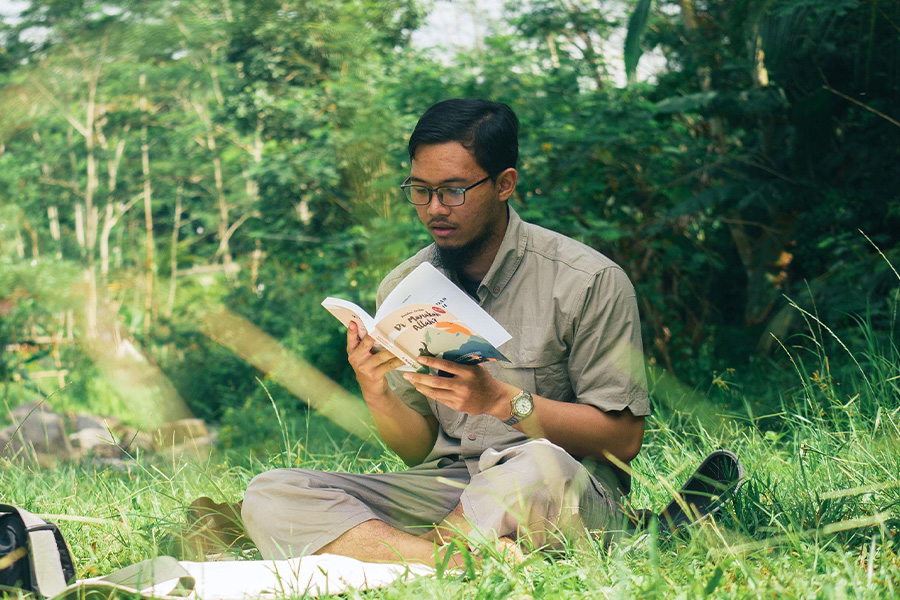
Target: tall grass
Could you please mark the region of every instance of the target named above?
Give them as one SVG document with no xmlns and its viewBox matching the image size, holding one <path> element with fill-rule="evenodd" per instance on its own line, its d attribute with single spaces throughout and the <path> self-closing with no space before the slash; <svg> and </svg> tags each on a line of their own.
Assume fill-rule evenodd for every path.
<svg viewBox="0 0 900 600">
<path fill-rule="evenodd" d="M 610 548 L 597 542 L 552 556 L 535 554 L 523 565 L 512 566 L 501 560 L 488 560 L 468 577 L 449 573 L 364 594 L 368 597 L 539 598 L 894 598 L 900 596 L 900 349 L 894 336 L 879 336 L 866 319 L 859 319 L 856 339 L 864 340 L 864 347 L 853 350 L 809 313 L 807 334 L 781 344 L 793 380 L 752 398 L 720 376 L 709 394 L 686 389 L 653 372 L 651 391 L 657 411 L 649 418 L 645 446 L 633 465 L 636 489 L 629 498 L 633 506 L 661 508 L 708 451 L 724 446 L 740 455 L 748 474 L 742 490 L 718 517 L 671 540 L 636 532 Z M 7 463 L 0 465 L 0 496 L 37 512 L 55 515 L 72 547 L 79 576 L 97 575 L 160 553 L 179 553 L 172 536 L 184 525 L 186 504 L 201 494 L 220 500 L 237 500 L 254 473 L 288 465 L 372 472 L 403 468 L 399 460 L 377 444 L 362 445 L 311 412 L 299 418 L 277 412 L 277 397 L 265 413 L 245 415 L 245 423 L 279 421 L 278 431 L 246 429 L 244 436 L 232 435 L 232 446 L 203 461 L 139 460 L 123 471 L 66 466 L 47 472 Z M 262 455 L 251 451 L 262 446 L 269 449 Z"/>
</svg>

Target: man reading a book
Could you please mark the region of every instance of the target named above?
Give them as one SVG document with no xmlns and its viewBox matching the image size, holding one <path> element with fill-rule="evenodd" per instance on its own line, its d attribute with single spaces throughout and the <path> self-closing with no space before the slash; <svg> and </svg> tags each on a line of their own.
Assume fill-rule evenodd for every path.
<svg viewBox="0 0 900 600">
<path fill-rule="evenodd" d="M 411 467 L 402 472 L 371 474 L 330 473 L 304 469 L 279 469 L 258 475 L 249 485 L 243 505 L 245 528 L 267 559 L 327 552 L 370 561 L 435 562 L 436 547 L 457 536 L 499 544 L 553 547 L 587 531 L 612 533 L 621 528 L 620 499 L 631 487 L 626 467 L 639 451 L 649 410 L 635 291 L 622 269 L 597 251 L 564 236 L 523 221 L 508 203 L 517 185 L 518 120 L 508 105 L 477 99 L 453 99 L 435 104 L 423 114 L 409 140 L 410 177 L 400 186 L 435 242 L 392 270 L 378 289 L 379 305 L 398 282 L 425 260 L 435 265 L 513 335 L 500 349 L 511 360 L 464 366 L 435 357 L 419 357 L 430 373 L 398 372 L 402 362 L 351 326 L 347 333 L 347 354 L 382 440 Z"/>
</svg>

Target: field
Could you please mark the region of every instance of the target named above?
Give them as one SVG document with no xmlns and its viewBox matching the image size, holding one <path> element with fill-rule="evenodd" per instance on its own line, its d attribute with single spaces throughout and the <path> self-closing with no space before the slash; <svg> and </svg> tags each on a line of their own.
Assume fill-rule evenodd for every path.
<svg viewBox="0 0 900 600">
<path fill-rule="evenodd" d="M 785 349 L 795 383 L 769 394 L 742 392 L 729 372 L 715 378 L 709 390 L 687 390 L 662 373 L 651 370 L 651 393 L 655 406 L 641 454 L 633 464 L 636 486 L 629 500 L 635 507 L 660 509 L 708 451 L 725 447 L 739 454 L 747 472 L 744 486 L 716 520 L 673 539 L 658 539 L 654 532 L 630 535 L 613 547 L 574 548 L 557 555 L 533 554 L 519 567 L 492 559 L 465 574 L 446 574 L 357 595 L 373 598 L 439 597 L 444 598 L 757 598 L 895 598 L 900 591 L 900 356 L 895 344 L 879 345 L 871 337 L 867 348 L 852 353 L 822 328 L 823 338 L 811 333 Z M 42 471 L 6 463 L 0 471 L 0 488 L 7 499 L 58 519 L 75 555 L 79 577 L 98 575 L 158 554 L 180 554 L 175 535 L 185 523 L 185 508 L 196 496 L 207 495 L 217 500 L 237 500 L 253 475 L 265 469 L 290 465 L 368 472 L 401 468 L 400 461 L 376 443 L 361 443 L 312 411 L 293 416 L 277 413 L 278 399 L 267 410 L 258 408 L 233 421 L 246 423 L 242 436 L 235 436 L 234 424 L 223 427 L 226 440 L 207 460 L 138 459 L 126 470 L 68 466 Z"/>
</svg>

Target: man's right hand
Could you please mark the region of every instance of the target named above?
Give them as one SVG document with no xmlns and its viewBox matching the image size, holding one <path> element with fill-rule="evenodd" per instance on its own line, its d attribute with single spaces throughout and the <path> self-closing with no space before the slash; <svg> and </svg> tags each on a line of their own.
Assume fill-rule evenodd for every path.
<svg viewBox="0 0 900 600">
<path fill-rule="evenodd" d="M 376 341 L 372 337 L 367 335 L 360 339 L 356 322 L 351 322 L 347 331 L 347 346 L 348 360 L 355 373 L 365 401 L 369 404 L 383 402 L 391 396 L 391 391 L 385 377 L 389 372 L 403 365 L 402 361 L 387 350 L 372 353 Z"/>
</svg>

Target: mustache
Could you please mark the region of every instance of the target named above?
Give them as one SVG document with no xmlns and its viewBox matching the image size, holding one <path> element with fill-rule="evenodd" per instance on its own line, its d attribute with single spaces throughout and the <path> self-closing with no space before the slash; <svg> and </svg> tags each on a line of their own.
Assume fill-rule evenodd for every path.
<svg viewBox="0 0 900 600">
<path fill-rule="evenodd" d="M 428 221 L 427 226 L 430 227 L 446 227 L 455 228 L 456 225 L 448 221 L 440 219 L 433 219 Z"/>
</svg>

